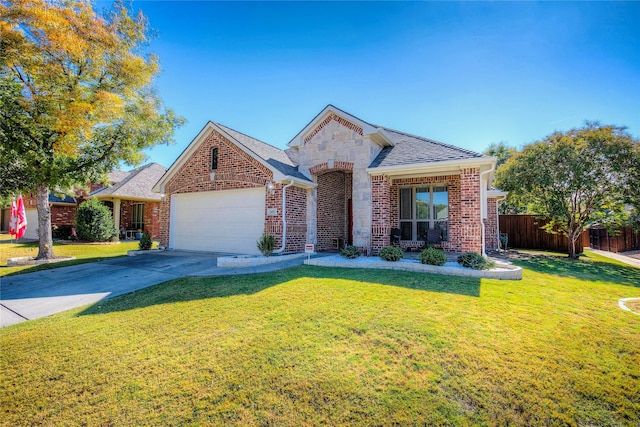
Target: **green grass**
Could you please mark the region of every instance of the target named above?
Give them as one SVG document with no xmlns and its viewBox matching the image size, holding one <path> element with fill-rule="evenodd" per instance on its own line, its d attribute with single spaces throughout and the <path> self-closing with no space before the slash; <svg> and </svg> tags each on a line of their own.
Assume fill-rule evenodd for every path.
<svg viewBox="0 0 640 427">
<path fill-rule="evenodd" d="M 544 255 L 518 262 L 524 269 L 523 281 L 497 281 L 389 271 L 303 267 L 259 275 L 176 280 L 76 310 L 4 328 L 0 331 L 1 425 L 243 425 L 303 426 L 308 425 L 539 425 L 640 426 L 640 317 L 617 307 L 618 298 L 640 296 L 640 269 L 618 264 L 592 254 L 577 262 Z"/>
<path fill-rule="evenodd" d="M 0 277 L 16 274 L 27 273 L 83 263 L 100 261 L 112 257 L 125 256 L 128 250 L 138 250 L 138 241 L 124 241 L 119 244 L 107 245 L 91 245 L 69 244 L 62 244 L 58 242 L 54 242 L 54 254 L 56 257 L 63 256 L 72 256 L 77 258 L 74 260 L 64 261 L 48 264 L 13 267 L 7 267 L 7 259 L 17 257 L 35 257 L 38 253 L 38 242 L 18 243 L 9 243 L 7 237 L 8 235 L 5 234 L 0 236 Z"/>
</svg>

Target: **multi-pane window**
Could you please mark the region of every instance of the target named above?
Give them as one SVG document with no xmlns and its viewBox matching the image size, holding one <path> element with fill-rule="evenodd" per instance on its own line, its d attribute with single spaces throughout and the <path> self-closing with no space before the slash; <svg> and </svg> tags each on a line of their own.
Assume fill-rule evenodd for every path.
<svg viewBox="0 0 640 427">
<path fill-rule="evenodd" d="M 218 166 L 218 149 L 219 148 L 215 147 L 211 149 L 211 170 L 217 170 Z"/>
<path fill-rule="evenodd" d="M 144 230 L 144 203 L 132 204 L 132 220 L 131 225 L 132 229 L 140 230 Z"/>
<path fill-rule="evenodd" d="M 446 186 L 425 186 L 421 187 L 404 187 L 400 189 L 400 194 L 399 215 L 401 235 L 401 240 L 425 240 L 427 235 L 428 229 L 440 229 L 442 232 L 442 240 L 448 240 L 448 191 Z"/>
</svg>

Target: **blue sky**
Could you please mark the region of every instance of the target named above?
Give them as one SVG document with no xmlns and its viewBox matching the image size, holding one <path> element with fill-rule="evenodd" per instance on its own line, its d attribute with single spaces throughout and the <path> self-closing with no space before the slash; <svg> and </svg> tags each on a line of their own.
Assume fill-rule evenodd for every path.
<svg viewBox="0 0 640 427">
<path fill-rule="evenodd" d="M 132 4 L 147 16 L 156 34 L 148 49 L 158 54 L 163 68 L 155 84 L 166 105 L 189 121 L 175 133 L 176 144 L 148 150 L 149 159 L 169 167 L 210 119 L 281 148 L 329 103 L 366 121 L 478 151 L 484 150 L 490 143 L 504 141 L 516 147 L 543 138 L 556 130 L 567 130 L 589 120 L 628 126 L 633 136 L 640 137 L 640 24 L 640 3 L 634 2 L 459 2 L 221 2 L 137 1 Z"/>
</svg>

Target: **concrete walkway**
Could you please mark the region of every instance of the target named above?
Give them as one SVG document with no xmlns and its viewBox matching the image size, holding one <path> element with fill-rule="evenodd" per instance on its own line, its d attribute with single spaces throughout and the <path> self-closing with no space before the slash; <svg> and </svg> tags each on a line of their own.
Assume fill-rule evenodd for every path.
<svg viewBox="0 0 640 427">
<path fill-rule="evenodd" d="M 97 302 L 101 300 L 124 294 L 167 281 L 183 277 L 194 276 L 202 277 L 262 273 L 302 265 L 303 258 L 260 266 L 237 268 L 217 268 L 217 255 L 174 252 L 170 251 L 153 253 L 132 257 L 122 257 L 95 263 L 84 264 L 0 278 L 0 327 L 46 316 Z"/>
<path fill-rule="evenodd" d="M 586 250 L 602 256 L 617 260 L 630 265 L 640 268 L 640 251 L 636 251 L 617 253 L 612 252 L 593 249 L 588 248 Z"/>
</svg>

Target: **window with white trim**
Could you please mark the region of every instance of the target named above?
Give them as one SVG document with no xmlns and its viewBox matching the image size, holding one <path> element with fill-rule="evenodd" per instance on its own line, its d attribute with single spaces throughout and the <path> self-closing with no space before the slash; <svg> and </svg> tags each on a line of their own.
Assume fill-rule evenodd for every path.
<svg viewBox="0 0 640 427">
<path fill-rule="evenodd" d="M 427 229 L 440 229 L 441 231 L 443 240 L 448 240 L 448 191 L 447 186 L 430 186 L 404 187 L 400 188 L 399 213 L 399 227 L 401 231 L 401 240 L 426 240 Z"/>
</svg>

